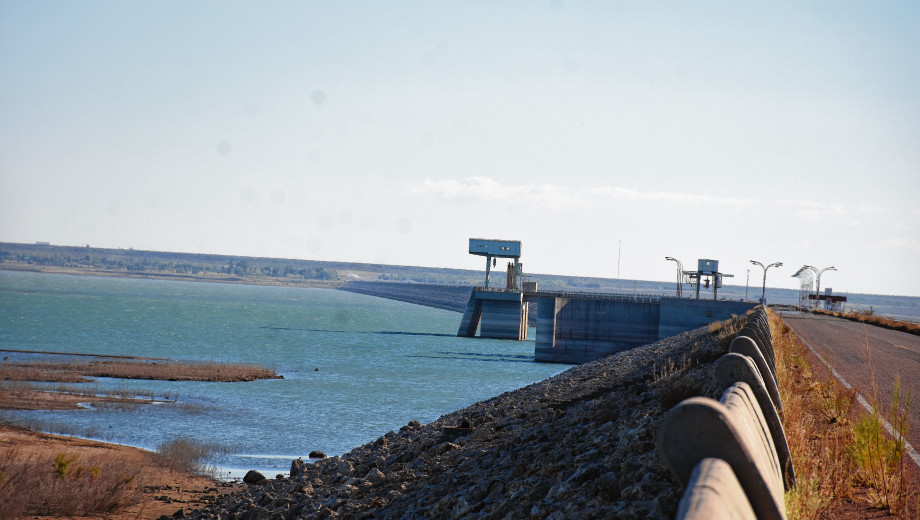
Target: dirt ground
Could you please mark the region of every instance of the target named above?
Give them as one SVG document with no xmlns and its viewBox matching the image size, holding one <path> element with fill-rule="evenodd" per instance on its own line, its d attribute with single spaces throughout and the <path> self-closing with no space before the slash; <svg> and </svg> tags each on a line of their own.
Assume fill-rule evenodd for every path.
<svg viewBox="0 0 920 520">
<path fill-rule="evenodd" d="M 140 488 L 140 501 L 112 513 L 86 517 L 58 516 L 27 517 L 49 520 L 77 519 L 81 520 L 124 519 L 156 519 L 163 515 L 171 516 L 179 509 L 192 509 L 202 507 L 218 496 L 240 489 L 241 485 L 216 481 L 207 477 L 179 472 L 158 465 L 152 452 L 135 448 L 74 438 L 44 434 L 9 426 L 0 425 L 0 449 L 16 447 L 38 457 L 53 459 L 59 453 L 73 454 L 86 459 L 97 457 L 112 457 L 139 468 L 140 472 L 136 479 Z"/>
</svg>

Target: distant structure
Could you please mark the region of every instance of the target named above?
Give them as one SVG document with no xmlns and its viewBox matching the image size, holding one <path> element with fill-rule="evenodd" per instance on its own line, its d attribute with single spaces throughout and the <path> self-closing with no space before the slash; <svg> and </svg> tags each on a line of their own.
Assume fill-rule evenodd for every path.
<svg viewBox="0 0 920 520">
<path fill-rule="evenodd" d="M 809 299 L 813 299 L 814 283 L 814 275 L 812 271 L 803 267 L 791 276 L 800 280 L 800 285 L 798 299 L 798 305 L 801 307 L 805 307 L 809 304 Z"/>
<path fill-rule="evenodd" d="M 834 295 L 832 288 L 826 288 L 823 294 L 817 296 L 814 294 L 809 294 L 808 297 L 816 303 L 823 302 L 824 310 L 835 311 L 842 311 L 843 303 L 847 302 L 847 297 L 840 295 Z"/>
<path fill-rule="evenodd" d="M 719 261 L 710 259 L 698 259 L 698 269 L 695 271 L 684 271 L 684 274 L 688 276 L 691 284 L 695 285 L 695 296 L 697 300 L 700 299 L 700 286 L 702 283 L 707 290 L 712 286 L 713 294 L 713 300 L 717 300 L 717 290 L 722 287 L 722 280 L 726 277 L 732 277 L 735 275 L 718 272 Z"/>
<path fill-rule="evenodd" d="M 505 290 L 518 290 L 518 280 L 521 274 L 522 265 L 520 261 L 521 251 L 521 242 L 510 240 L 496 240 L 473 238 L 469 239 L 469 254 L 486 257 L 486 271 L 484 287 L 487 291 L 489 287 L 491 268 L 496 266 L 496 258 L 511 258 L 514 262 L 509 264 Z"/>
<path fill-rule="evenodd" d="M 484 285 L 473 289 L 461 322 L 457 335 L 463 337 L 475 337 L 478 328 L 480 337 L 487 338 L 524 340 L 527 336 L 527 319 L 529 303 L 524 301 L 519 282 L 522 272 L 520 241 L 471 238 L 469 242 L 469 254 L 486 257 L 486 269 Z M 514 260 L 507 265 L 505 284 L 503 288 L 490 287 L 490 277 L 491 269 L 496 266 L 498 258 Z"/>
<path fill-rule="evenodd" d="M 718 271 L 718 261 L 700 259 L 697 271 L 685 271 L 697 284 L 697 299 L 688 299 L 602 293 L 568 293 L 549 291 L 538 291 L 535 282 L 520 282 L 522 270 L 520 260 L 520 241 L 473 239 L 469 240 L 469 254 L 486 257 L 486 275 L 484 285 L 473 289 L 458 331 L 458 337 L 475 337 L 478 329 L 480 337 L 503 339 L 526 339 L 528 310 L 531 303 L 537 303 L 536 337 L 534 357 L 536 361 L 571 363 L 583 363 L 623 350 L 647 344 L 719 320 L 727 319 L 733 314 L 743 314 L 754 307 L 755 303 L 734 301 L 716 301 L 716 292 L 724 275 Z M 505 287 L 499 288 L 490 286 L 489 274 L 499 258 L 514 259 L 508 264 Z M 699 300 L 699 281 L 704 280 L 706 287 L 713 286 L 714 300 Z"/>
</svg>

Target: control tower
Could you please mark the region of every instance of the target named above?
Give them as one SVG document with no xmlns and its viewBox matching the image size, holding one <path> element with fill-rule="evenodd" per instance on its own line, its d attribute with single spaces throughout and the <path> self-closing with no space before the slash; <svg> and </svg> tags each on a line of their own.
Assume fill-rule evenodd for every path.
<svg viewBox="0 0 920 520">
<path fill-rule="evenodd" d="M 474 337 L 478 328 L 480 337 L 500 339 L 527 339 L 527 316 L 529 303 L 523 301 L 523 295 L 519 287 L 522 270 L 520 241 L 471 238 L 469 242 L 469 254 L 486 257 L 486 271 L 484 285 L 473 289 L 457 335 L 463 337 Z M 492 268 L 496 266 L 498 258 L 513 260 L 507 264 L 505 285 L 501 288 L 490 287 L 490 276 Z"/>
</svg>

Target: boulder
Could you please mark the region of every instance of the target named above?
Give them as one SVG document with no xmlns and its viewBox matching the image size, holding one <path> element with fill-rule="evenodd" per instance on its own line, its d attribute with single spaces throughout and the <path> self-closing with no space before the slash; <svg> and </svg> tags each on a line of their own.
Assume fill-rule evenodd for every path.
<svg viewBox="0 0 920 520">
<path fill-rule="evenodd" d="M 263 485 L 269 482 L 264 475 L 259 472 L 255 470 L 250 470 L 244 475 L 243 482 L 249 486 Z"/>
<path fill-rule="evenodd" d="M 292 461 L 290 469 L 290 477 L 295 478 L 304 475 L 306 472 L 306 465 L 302 458 L 299 458 Z"/>
<path fill-rule="evenodd" d="M 324 452 L 316 450 L 310 452 L 309 457 L 311 459 L 322 459 L 327 457 L 327 456 Z"/>
</svg>

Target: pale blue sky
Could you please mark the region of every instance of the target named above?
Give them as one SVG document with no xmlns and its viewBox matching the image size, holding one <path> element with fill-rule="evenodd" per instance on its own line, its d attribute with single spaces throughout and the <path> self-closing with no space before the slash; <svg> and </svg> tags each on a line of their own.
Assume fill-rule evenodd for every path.
<svg viewBox="0 0 920 520">
<path fill-rule="evenodd" d="M 920 203 L 920 3 L 914 2 L 432 2 L 53 2 L 0 0 L 0 241 L 30 242 L 481 269 L 481 259 L 466 254 L 467 237 L 522 239 L 526 272 L 616 277 L 618 242 L 622 242 L 621 277 L 671 281 L 674 255 L 689 266 L 698 258 L 714 258 L 743 285 L 749 259 L 786 264 L 769 275 L 768 286 L 797 288 L 791 274 L 802 264 L 839 267 L 821 280 L 836 291 L 920 295 Z"/>
</svg>

